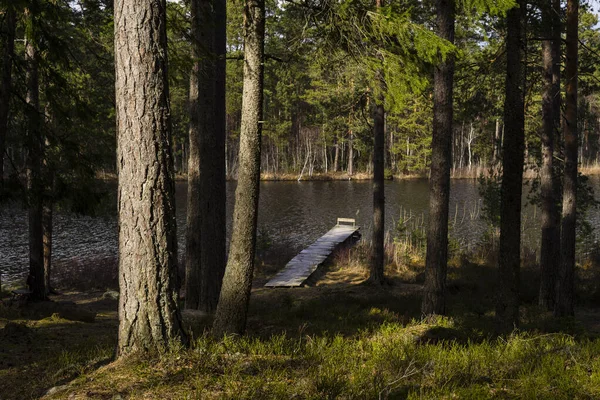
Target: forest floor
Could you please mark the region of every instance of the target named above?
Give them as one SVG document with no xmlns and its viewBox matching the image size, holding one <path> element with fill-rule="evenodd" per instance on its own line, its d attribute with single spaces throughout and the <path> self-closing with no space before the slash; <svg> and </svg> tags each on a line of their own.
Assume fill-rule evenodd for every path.
<svg viewBox="0 0 600 400">
<path fill-rule="evenodd" d="M 494 332 L 493 315 L 494 269 L 465 259 L 450 263 L 448 282 L 448 317 L 422 321 L 419 313 L 423 266 L 419 263 L 386 271 L 390 279 L 384 287 L 364 285 L 364 270 L 350 250 L 338 256 L 309 287 L 290 289 L 269 289 L 262 287 L 275 268 L 261 263 L 258 268 L 250 304 L 247 336 L 214 340 L 204 333 L 211 323 L 210 319 L 194 314 L 184 314 L 184 319 L 194 338 L 190 350 L 174 346 L 164 353 L 144 358 L 134 357 L 112 363 L 118 327 L 117 302 L 108 289 L 115 289 L 112 275 L 93 271 L 115 268 L 105 260 L 87 269 L 86 276 L 108 276 L 107 281 L 89 279 L 82 285 L 75 284 L 79 270 L 57 276 L 70 276 L 59 289 L 62 294 L 52 297 L 54 305 L 32 304 L 0 304 L 0 400 L 43 397 L 54 399 L 159 399 L 214 398 L 246 399 L 289 398 L 448 398 L 495 399 L 518 398 L 600 398 L 600 293 L 596 274 L 584 271 L 579 276 L 590 283 L 577 285 L 586 293 L 580 293 L 576 319 L 557 320 L 535 305 L 535 273 L 523 270 L 523 303 L 520 329 L 507 336 L 497 336 Z M 96 312 L 95 322 L 82 322 L 87 316 L 84 310 Z M 83 314 L 62 312 L 74 308 Z"/>
</svg>

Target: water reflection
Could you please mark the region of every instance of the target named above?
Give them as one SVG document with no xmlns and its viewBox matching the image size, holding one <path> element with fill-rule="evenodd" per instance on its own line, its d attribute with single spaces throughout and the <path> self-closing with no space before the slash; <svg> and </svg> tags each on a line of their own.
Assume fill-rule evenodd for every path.
<svg viewBox="0 0 600 400">
<path fill-rule="evenodd" d="M 292 258 L 295 253 L 312 242 L 334 225 L 337 217 L 356 218 L 364 237 L 368 238 L 371 230 L 372 194 L 370 181 L 287 182 L 263 182 L 260 187 L 259 226 L 283 254 L 282 258 Z M 55 218 L 54 260 L 63 260 L 77 258 L 108 257 L 116 255 L 118 245 L 117 238 L 118 229 L 116 215 L 93 218 L 58 212 Z M 5 282 L 22 279 L 27 269 L 27 211 L 15 204 L 3 204 L 0 209 L 0 268 Z M 451 233 L 463 246 L 476 244 L 482 237 L 487 227 L 480 217 L 482 205 L 475 180 L 453 180 L 450 201 L 450 217 Z M 386 181 L 385 191 L 386 201 L 386 228 L 393 237 L 399 218 L 409 217 L 420 224 L 426 223 L 428 203 L 428 182 L 424 180 Z M 526 206 L 523 219 L 525 245 L 536 248 L 539 240 L 539 210 L 532 206 Z M 176 187 L 176 194 L 179 252 L 183 254 L 187 188 L 185 183 L 179 182 Z M 227 185 L 228 236 L 231 229 L 231 218 L 236 184 L 232 182 Z M 600 211 L 593 209 L 588 217 L 594 227 L 600 222 Z M 599 194 L 600 179 L 594 177 L 590 182 Z"/>
</svg>

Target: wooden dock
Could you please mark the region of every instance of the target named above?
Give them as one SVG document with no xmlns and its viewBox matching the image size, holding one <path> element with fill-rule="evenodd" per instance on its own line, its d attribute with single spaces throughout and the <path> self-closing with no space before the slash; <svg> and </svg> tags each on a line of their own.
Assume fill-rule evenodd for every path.
<svg viewBox="0 0 600 400">
<path fill-rule="evenodd" d="M 288 263 L 281 271 L 265 284 L 265 287 L 297 287 L 302 286 L 317 269 L 321 265 L 324 263 L 334 250 L 347 241 L 357 239 L 359 229 L 356 225 L 354 219 L 344 218 L 338 218 L 337 223 L 334 227 L 307 248 L 303 250 Z"/>
</svg>

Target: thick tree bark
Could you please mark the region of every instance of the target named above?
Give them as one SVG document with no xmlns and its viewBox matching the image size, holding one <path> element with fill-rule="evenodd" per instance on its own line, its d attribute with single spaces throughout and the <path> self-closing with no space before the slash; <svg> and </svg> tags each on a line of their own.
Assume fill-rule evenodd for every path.
<svg viewBox="0 0 600 400">
<path fill-rule="evenodd" d="M 429 186 L 429 219 L 428 223 L 425 280 L 424 290 L 421 311 L 423 315 L 440 314 L 445 314 L 445 292 L 448 250 L 448 226 L 450 183 L 450 170 L 452 161 L 453 98 L 454 54 L 449 54 L 436 68 L 434 74 L 434 107 L 431 168 Z M 452 43 L 454 42 L 455 22 L 455 0 L 437 0 L 437 35 Z"/>
<path fill-rule="evenodd" d="M 559 184 L 554 173 L 553 160 L 554 156 L 555 138 L 559 131 L 560 121 L 560 0 L 553 0 L 545 5 L 543 11 L 543 21 L 552 37 L 542 42 L 543 73 L 545 84 L 542 95 L 542 112 L 543 128 L 541 140 L 542 147 L 541 192 L 542 223 L 540 261 L 540 282 L 539 305 L 553 311 L 555 303 L 555 297 L 560 255 L 560 236 L 559 223 L 560 217 L 557 205 L 558 188 Z"/>
<path fill-rule="evenodd" d="M 568 0 L 566 18 L 566 66 L 565 70 L 566 80 L 566 104 L 564 130 L 565 162 L 563 184 L 563 197 L 561 239 L 561 254 L 560 277 L 558 284 L 557 299 L 554 312 L 556 316 L 574 316 L 574 279 L 576 236 L 576 204 L 578 149 L 578 125 L 577 121 L 578 113 L 578 70 L 578 22 L 579 0 Z"/>
<path fill-rule="evenodd" d="M 228 260 L 213 327 L 213 335 L 218 338 L 226 334 L 242 334 L 245 330 L 254 265 L 258 209 L 263 105 L 264 56 L 265 10 L 264 0 L 246 0 L 244 11 L 244 73 L 239 158 L 240 165 L 233 218 L 232 235 Z"/>
<path fill-rule="evenodd" d="M 118 355 L 122 356 L 137 351 L 146 352 L 164 349 L 172 340 L 187 341 L 182 325 L 178 305 L 177 249 L 172 151 L 167 66 L 166 5 L 164 0 L 116 0 L 115 5 L 115 56 L 116 78 L 117 145 L 119 228 L 119 281 L 120 287 L 119 312 Z"/>
<path fill-rule="evenodd" d="M 373 239 L 372 237 L 373 251 L 370 266 L 370 271 L 369 282 L 381 285 L 384 281 L 384 243 L 385 209 L 384 176 L 384 143 L 385 139 L 384 124 L 385 117 L 383 101 L 383 95 L 380 95 L 375 106 L 374 121 L 374 141 L 373 164 L 374 169 L 373 178 Z"/>
<path fill-rule="evenodd" d="M 29 263 L 30 267 L 27 282 L 29 289 L 32 293 L 31 298 L 35 300 L 43 300 L 47 298 L 44 275 L 44 256 L 42 216 L 43 186 L 41 174 L 41 167 L 43 156 L 43 145 L 40 112 L 39 107 L 39 78 L 37 54 L 34 29 L 28 29 L 25 44 L 26 83 L 27 92 L 26 96 L 27 110 L 26 114 L 27 120 L 27 181 L 28 203 L 29 245 Z M 25 17 L 33 27 L 35 23 L 34 17 L 29 9 L 25 9 Z"/>
<path fill-rule="evenodd" d="M 4 185 L 4 155 L 6 148 L 6 139 L 8 131 L 8 117 L 11 94 L 12 76 L 12 66 L 14 54 L 14 46 L 16 23 L 16 11 L 11 7 L 7 7 L 5 14 L 2 48 L 3 53 L 2 58 L 2 70 L 0 84 L 0 195 L 3 191 Z"/>
<path fill-rule="evenodd" d="M 188 221 L 186 233 L 186 307 L 214 313 L 217 304 L 225 267 L 226 222 L 225 217 L 225 70 L 225 3 L 221 0 L 193 0 L 191 4 L 194 65 L 191 76 L 190 99 L 190 153 L 188 181 Z"/>
<path fill-rule="evenodd" d="M 524 153 L 524 85 L 522 27 L 525 8 L 525 0 L 517 0 L 517 6 L 508 11 L 507 18 L 507 40 L 506 49 L 507 57 L 506 94 L 504 110 L 505 136 L 503 142 L 503 172 L 501 188 L 501 213 L 498 274 L 499 278 L 496 305 L 496 317 L 499 330 L 503 332 L 511 331 L 519 322 L 519 293 L 521 226 L 521 208 Z"/>
</svg>

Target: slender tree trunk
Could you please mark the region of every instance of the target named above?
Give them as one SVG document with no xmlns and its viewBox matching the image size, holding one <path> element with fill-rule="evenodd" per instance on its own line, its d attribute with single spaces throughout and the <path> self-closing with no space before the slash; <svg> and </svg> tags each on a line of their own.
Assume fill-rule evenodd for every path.
<svg viewBox="0 0 600 400">
<path fill-rule="evenodd" d="M 520 264 L 521 207 L 524 154 L 524 105 L 523 92 L 524 86 L 522 28 L 525 5 L 525 0 L 517 0 L 517 6 L 508 11 L 507 18 L 507 39 L 506 49 L 507 57 L 506 96 L 504 110 L 504 118 L 506 130 L 503 146 L 503 172 L 501 190 L 501 211 L 499 257 L 499 277 L 496 310 L 496 317 L 499 330 L 505 332 L 509 331 L 519 324 L 519 286 Z"/>
<path fill-rule="evenodd" d="M 560 256 L 560 236 L 557 191 L 558 183 L 555 176 L 553 164 L 555 140 L 560 124 L 560 0 L 552 0 L 552 4 L 548 4 L 544 7 L 543 21 L 551 33 L 552 38 L 542 42 L 543 69 L 545 85 L 542 96 L 542 110 L 543 130 L 541 139 L 542 149 L 541 190 L 542 222 L 540 261 L 541 276 L 540 282 L 539 305 L 550 310 L 554 310 L 557 278 Z"/>
<path fill-rule="evenodd" d="M 373 180 L 373 251 L 370 266 L 370 274 L 369 281 L 380 285 L 384 283 L 384 237 L 385 215 L 384 171 L 384 143 L 385 139 L 384 124 L 385 114 L 384 116 L 383 93 L 378 98 L 375 106 L 374 123 Z M 382 81 L 381 86 L 383 91 L 384 85 Z M 381 81 L 384 78 L 380 77 Z"/>
<path fill-rule="evenodd" d="M 190 114 L 189 142 L 188 177 L 186 240 L 186 255 L 185 308 L 197 309 L 200 307 L 200 296 L 202 281 L 201 248 L 201 221 L 202 217 L 201 208 L 201 180 L 200 173 L 201 169 L 200 152 L 202 131 L 207 130 L 212 120 L 211 105 L 207 111 L 202 108 L 201 90 L 205 93 L 206 98 L 214 97 L 214 86 L 210 84 L 206 87 L 201 84 L 202 74 L 208 74 L 210 79 L 212 70 L 202 70 L 203 63 L 209 57 L 200 50 L 206 46 L 213 48 L 210 44 L 212 40 L 211 30 L 207 26 L 207 21 L 202 21 L 202 17 L 209 14 L 206 9 L 210 4 L 192 0 L 191 7 L 192 57 L 194 62 L 190 76 L 190 90 L 189 94 Z M 207 39 L 201 34 L 208 35 Z M 203 43 L 203 38 L 208 43 Z"/>
<path fill-rule="evenodd" d="M 186 237 L 186 308 L 198 309 L 208 312 L 215 312 L 225 267 L 225 127 L 225 96 L 224 35 L 225 5 L 222 0 L 193 0 L 191 4 L 194 66 L 190 77 L 190 156 L 188 180 L 188 207 Z"/>
<path fill-rule="evenodd" d="M 43 187 L 41 173 L 41 167 L 43 156 L 43 145 L 39 104 L 39 81 L 37 51 L 35 40 L 35 29 L 31 28 L 28 32 L 25 43 L 26 85 L 27 91 L 26 96 L 27 110 L 26 114 L 27 120 L 27 146 L 28 150 L 27 163 L 28 213 L 29 233 L 29 274 L 27 281 L 29 288 L 32 293 L 31 297 L 35 300 L 43 300 L 47 297 L 44 276 L 44 250 L 43 241 L 42 208 Z M 31 26 L 35 25 L 34 17 L 29 9 L 25 9 L 25 17 Z"/>
<path fill-rule="evenodd" d="M 213 335 L 218 338 L 226 334 L 240 334 L 245 331 L 248 305 L 252 281 L 254 265 L 259 192 L 261 139 L 263 106 L 265 11 L 265 0 L 246 0 L 244 11 L 244 75 L 242 105 L 242 120 L 240 138 L 239 160 L 240 164 L 233 219 L 232 235 L 228 260 L 213 327 Z"/>
<path fill-rule="evenodd" d="M 14 54 L 14 46 L 16 23 L 16 12 L 12 7 L 8 7 L 5 13 L 3 42 L 2 45 L 3 54 L 2 59 L 2 73 L 0 83 L 0 195 L 3 191 L 4 185 L 4 155 L 6 148 L 6 139 L 8 131 L 8 117 L 10 105 L 12 78 L 12 66 Z"/>
<path fill-rule="evenodd" d="M 452 144 L 453 116 L 453 97 L 454 55 L 449 55 L 436 68 L 434 74 L 434 95 L 432 153 L 429 192 L 429 211 L 424 292 L 421 309 L 422 315 L 445 314 L 445 292 L 448 250 L 448 226 L 450 183 L 450 170 L 452 162 L 451 148 Z M 455 0 L 437 0 L 437 35 L 452 43 L 454 42 L 455 22 Z"/>
<path fill-rule="evenodd" d="M 384 274 L 384 261 L 385 257 L 384 250 L 385 203 L 384 182 L 385 124 L 384 95 L 386 88 L 382 68 L 377 73 L 377 81 L 379 93 L 376 97 L 375 101 L 373 133 L 374 131 L 374 144 L 372 156 L 373 172 L 373 235 L 372 240 L 373 250 L 370 265 L 370 272 L 369 281 L 378 285 L 383 284 L 385 279 Z M 379 13 L 382 5 L 382 0 L 376 0 L 376 8 Z M 383 55 L 378 55 L 382 66 L 384 62 Z"/>
<path fill-rule="evenodd" d="M 335 150 L 334 160 L 333 167 L 333 172 L 337 172 L 339 168 L 338 169 L 339 155 L 339 142 L 337 138 L 336 137 Z"/>
<path fill-rule="evenodd" d="M 324 171 L 327 175 L 328 171 L 328 158 L 327 145 L 325 139 L 323 141 L 323 155 Z"/>
<path fill-rule="evenodd" d="M 353 132 L 354 131 L 350 130 L 348 144 L 348 167 L 347 172 L 350 177 L 354 174 L 354 164 L 353 157 L 354 159 L 353 144 Z"/>
<path fill-rule="evenodd" d="M 119 226 L 119 281 L 120 289 L 119 308 L 118 357 L 137 351 L 147 352 L 166 348 L 172 340 L 188 342 L 182 326 L 178 303 L 177 249 L 173 165 L 167 65 L 166 8 L 165 0 L 116 0 L 114 5 L 116 89 L 118 190 Z"/>
<path fill-rule="evenodd" d="M 577 122 L 578 112 L 578 71 L 578 24 L 579 0 L 567 0 L 566 27 L 567 32 L 566 41 L 566 99 L 565 122 L 563 126 L 565 147 L 565 162 L 563 184 L 563 199 L 561 237 L 561 254 L 560 277 L 558 284 L 557 299 L 555 310 L 555 316 L 574 316 L 574 279 L 576 232 L 576 194 L 577 186 L 578 126 Z"/>
<path fill-rule="evenodd" d="M 462 170 L 464 163 L 464 141 L 465 143 L 464 136 L 464 120 L 461 126 L 460 136 L 459 140 L 460 144 L 460 151 L 459 168 L 461 168 Z"/>
<path fill-rule="evenodd" d="M 43 251 L 44 276 L 46 295 L 50 294 L 52 290 L 50 280 L 51 282 L 52 258 L 53 224 L 53 200 L 47 196 L 44 200 L 42 216 L 43 226 Z"/>
<path fill-rule="evenodd" d="M 469 171 L 472 167 L 472 143 L 475 138 L 474 127 L 473 129 L 473 125 L 471 122 L 470 127 L 467 143 L 468 159 L 468 165 Z"/>
<path fill-rule="evenodd" d="M 210 232 L 203 247 L 210 247 L 206 254 L 210 261 L 207 260 L 207 270 L 209 274 L 209 285 L 206 293 L 207 305 L 206 310 L 212 312 L 216 311 L 226 265 L 226 235 L 226 166 L 225 168 L 227 127 L 226 98 L 226 67 L 227 13 L 227 0 L 214 0 L 215 26 L 215 51 L 216 55 L 215 98 L 215 139 L 211 148 L 214 174 L 212 179 L 204 188 L 213 195 L 207 211 L 211 217 L 204 228 L 206 232 Z"/>
<path fill-rule="evenodd" d="M 394 144 L 394 129 L 393 125 L 392 128 L 389 128 L 389 141 L 388 146 L 389 164 L 392 171 L 392 173 L 396 172 L 396 156 L 393 150 Z M 386 130 L 387 128 L 387 123 L 386 125 Z"/>
<path fill-rule="evenodd" d="M 499 159 L 500 155 L 500 142 L 499 144 L 500 136 L 500 118 L 496 119 L 495 128 L 494 140 L 493 159 L 494 164 Z"/>
<path fill-rule="evenodd" d="M 54 206 L 55 184 L 55 171 L 52 163 L 48 156 L 48 150 L 50 145 L 47 135 L 44 140 L 43 181 L 44 192 L 42 206 L 43 254 L 45 290 L 47 295 L 53 292 L 51 284 L 52 260 L 53 234 L 53 220 Z M 48 95 L 45 108 L 45 117 L 46 131 L 54 129 L 55 117 L 54 119 L 52 104 Z"/>
</svg>

